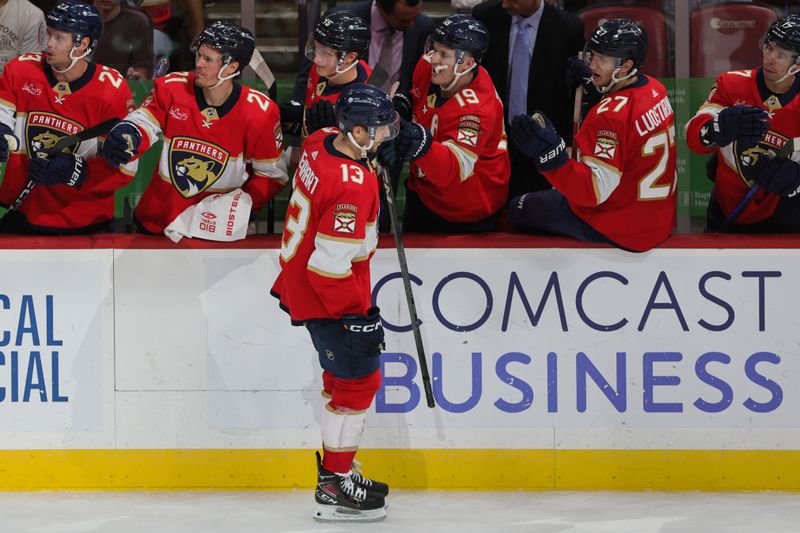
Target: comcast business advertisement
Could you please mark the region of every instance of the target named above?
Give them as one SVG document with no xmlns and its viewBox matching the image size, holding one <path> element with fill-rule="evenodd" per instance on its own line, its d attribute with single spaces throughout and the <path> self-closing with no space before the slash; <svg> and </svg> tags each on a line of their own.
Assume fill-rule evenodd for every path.
<svg viewBox="0 0 800 533">
<path fill-rule="evenodd" d="M 800 428 L 798 397 L 800 378 L 800 276 L 797 250 L 757 250 L 665 249 L 638 255 L 605 249 L 407 249 L 408 261 L 437 408 L 434 412 L 426 407 L 417 355 L 395 250 L 379 249 L 372 262 L 374 302 L 381 307 L 387 347 L 382 357 L 383 382 L 370 413 L 369 427 L 449 428 Z M 209 332 L 210 388 L 245 391 L 236 402 L 225 405 L 232 397 L 210 398 L 210 425 L 217 429 L 295 428 L 315 424 L 311 406 L 321 404 L 318 363 L 305 328 L 289 327 L 288 318 L 269 297 L 247 314 L 259 317 L 253 327 L 247 326 L 248 342 L 236 348 L 237 365 L 223 363 L 237 332 Z M 231 295 L 238 294 L 239 307 L 248 298 L 218 277 L 207 293 L 209 309 L 230 309 Z M 254 390 L 271 390 L 282 408 L 272 416 Z M 277 251 L 269 250 L 269 284 L 277 273 Z M 303 398 L 285 399 L 287 390 L 300 390 Z M 247 409 L 259 414 L 248 422 L 241 418 Z M 226 350 L 211 349 L 222 340 L 229 344 Z"/>
<path fill-rule="evenodd" d="M 111 361 L 112 353 L 104 353 L 103 344 L 113 337 L 111 286 L 111 253 L 103 250 L 2 250 L 0 254 L 3 267 L 4 286 L 0 292 L 0 425 L 4 432 L 69 432 L 98 431 L 102 429 L 102 411 L 104 367 Z"/>
</svg>

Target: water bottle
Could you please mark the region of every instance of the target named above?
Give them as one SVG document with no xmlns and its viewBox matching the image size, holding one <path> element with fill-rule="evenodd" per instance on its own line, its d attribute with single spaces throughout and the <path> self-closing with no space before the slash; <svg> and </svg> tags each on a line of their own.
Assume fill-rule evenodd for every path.
<svg viewBox="0 0 800 533">
<path fill-rule="evenodd" d="M 152 79 L 166 75 L 169 70 L 170 64 L 168 56 L 163 55 L 158 57 L 156 61 L 152 70 Z"/>
</svg>

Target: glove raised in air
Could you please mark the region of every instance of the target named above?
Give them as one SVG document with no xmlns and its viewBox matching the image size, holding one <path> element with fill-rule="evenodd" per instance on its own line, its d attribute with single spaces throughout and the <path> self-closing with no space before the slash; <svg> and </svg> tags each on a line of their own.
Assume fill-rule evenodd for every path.
<svg viewBox="0 0 800 533">
<path fill-rule="evenodd" d="M 397 158 L 404 162 L 412 162 L 424 156 L 430 149 L 433 140 L 431 132 L 419 124 L 413 123 L 401 118 L 400 121 L 400 130 L 398 135 L 394 140 L 394 148 Z"/>
<path fill-rule="evenodd" d="M 307 134 L 311 134 L 318 130 L 323 128 L 336 126 L 336 113 L 334 105 L 330 101 L 324 100 L 320 100 L 310 105 L 305 111 L 305 123 Z"/>
</svg>

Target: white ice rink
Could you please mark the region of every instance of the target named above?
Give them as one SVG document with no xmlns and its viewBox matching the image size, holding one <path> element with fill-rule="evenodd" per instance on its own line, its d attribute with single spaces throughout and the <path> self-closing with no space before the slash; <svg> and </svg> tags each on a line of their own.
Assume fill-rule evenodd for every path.
<svg viewBox="0 0 800 533">
<path fill-rule="evenodd" d="M 139 533 L 238 533 L 374 531 L 382 533 L 478 533 L 621 533 L 779 533 L 800 532 L 800 494 L 788 493 L 612 492 L 481 492 L 395 491 L 389 497 L 390 506 L 388 518 L 379 524 L 318 524 L 310 518 L 314 507 L 312 491 L 203 492 L 48 492 L 0 494 L 0 533 L 77 533 L 88 532 Z"/>
</svg>

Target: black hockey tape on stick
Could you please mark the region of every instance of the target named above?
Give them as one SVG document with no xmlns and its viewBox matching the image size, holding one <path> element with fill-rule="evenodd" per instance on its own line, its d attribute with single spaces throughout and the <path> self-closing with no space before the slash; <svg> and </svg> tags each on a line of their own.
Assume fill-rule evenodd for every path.
<svg viewBox="0 0 800 533">
<path fill-rule="evenodd" d="M 388 72 L 380 64 L 376 64 L 371 73 L 366 83 L 367 84 L 376 87 L 381 87 L 385 82 L 388 78 Z"/>
<path fill-rule="evenodd" d="M 94 138 L 109 132 L 121 119 L 114 117 L 82 131 L 76 134 L 63 137 L 53 146 L 42 150 L 45 154 L 51 154 L 56 153 L 73 144 Z M 8 212 L 17 210 L 31 192 L 35 185 L 33 181 L 28 179 L 26 184 L 18 195 L 8 208 Z"/>
<path fill-rule="evenodd" d="M 417 315 L 403 242 L 400 234 L 399 223 L 395 203 L 395 198 L 388 170 L 378 166 L 378 171 L 384 188 L 391 224 L 392 232 L 395 242 L 408 309 L 412 327 L 427 405 L 430 408 L 434 408 L 435 404 L 427 362 L 420 329 L 421 322 Z"/>
</svg>

